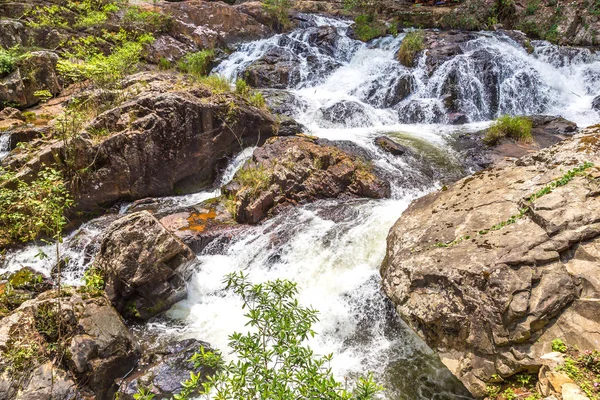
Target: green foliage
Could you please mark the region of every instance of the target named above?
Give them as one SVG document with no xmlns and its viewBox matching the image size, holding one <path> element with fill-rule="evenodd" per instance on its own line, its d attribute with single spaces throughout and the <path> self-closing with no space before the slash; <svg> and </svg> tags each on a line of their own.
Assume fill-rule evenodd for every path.
<svg viewBox="0 0 600 400">
<path fill-rule="evenodd" d="M 268 188 L 271 183 L 272 177 L 272 173 L 262 165 L 253 165 L 249 166 L 245 166 L 236 173 L 234 180 L 240 184 L 244 188 L 249 188 L 253 194 L 259 192 Z"/>
<path fill-rule="evenodd" d="M 262 4 L 264 9 L 270 17 L 276 20 L 282 28 L 287 28 L 290 26 L 289 13 L 291 6 L 290 0 L 262 0 Z"/>
<path fill-rule="evenodd" d="M 133 395 L 134 400 L 153 400 L 155 396 L 156 395 L 152 393 L 149 388 L 141 387 L 136 394 Z"/>
<path fill-rule="evenodd" d="M 84 284 L 85 282 L 84 291 L 94 297 L 100 296 L 103 294 L 105 283 L 103 274 L 101 270 L 97 268 L 93 267 L 85 271 L 84 276 Z"/>
<path fill-rule="evenodd" d="M 60 337 L 60 320 L 59 307 L 58 303 L 50 302 L 44 302 L 37 306 L 34 313 L 35 325 L 36 330 L 50 343 L 56 343 Z"/>
<path fill-rule="evenodd" d="M 255 107 L 265 109 L 266 107 L 266 102 L 262 93 L 258 92 L 253 92 L 253 93 L 248 99 L 251 105 Z"/>
<path fill-rule="evenodd" d="M 503 392 L 503 396 L 505 400 L 513 400 L 517 397 L 513 389 L 512 388 L 508 388 Z"/>
<path fill-rule="evenodd" d="M 190 74 L 196 77 L 203 77 L 207 75 L 210 71 L 210 67 L 213 60 L 214 60 L 215 54 L 214 50 L 210 49 L 206 49 L 199 52 L 189 53 L 181 59 L 178 63 L 178 69 L 182 72 Z"/>
<path fill-rule="evenodd" d="M 539 0 L 530 0 L 527 4 L 525 11 L 525 14 L 528 15 L 534 15 L 537 11 L 539 8 Z"/>
<path fill-rule="evenodd" d="M 13 72 L 16 68 L 19 61 L 27 56 L 25 53 L 25 56 L 18 46 L 13 47 L 8 49 L 4 49 L 4 48 L 0 46 L 0 76 Z"/>
<path fill-rule="evenodd" d="M 509 137 L 515 140 L 525 143 L 529 143 L 533 140 L 531 132 L 532 128 L 532 121 L 525 117 L 517 116 L 504 115 L 499 117 L 487 131 L 483 140 L 486 145 L 491 146 L 498 144 L 501 139 L 505 137 Z"/>
<path fill-rule="evenodd" d="M 558 43 L 560 38 L 560 35 L 558 31 L 558 24 L 554 23 L 546 32 L 544 36 L 544 39 L 552 43 Z"/>
<path fill-rule="evenodd" d="M 557 369 L 567 374 L 581 389 L 590 400 L 600 400 L 600 352 L 597 350 L 586 350 L 573 357 L 566 357 L 563 365 Z"/>
<path fill-rule="evenodd" d="M 170 70 L 172 67 L 172 62 L 167 59 L 163 57 L 161 57 L 158 62 L 158 66 L 159 70 L 163 71 Z"/>
<path fill-rule="evenodd" d="M 123 20 L 128 31 L 132 31 L 142 33 L 146 32 L 159 33 L 167 32 L 170 28 L 172 21 L 171 16 L 159 12 L 143 10 L 139 7 L 129 7 L 124 15 Z"/>
<path fill-rule="evenodd" d="M 13 341 L 9 341 L 9 343 L 1 354 L 0 361 L 0 371 L 4 371 L 17 372 L 27 370 L 39 356 L 39 347 L 37 343 L 30 341 L 23 340 L 18 342 Z"/>
<path fill-rule="evenodd" d="M 567 184 L 577 176 L 582 175 L 588 169 L 594 167 L 594 164 L 590 162 L 584 162 L 583 164 L 568 171 L 559 178 L 553 181 L 528 198 L 530 203 L 549 193 L 554 189 L 558 187 L 563 186 Z"/>
<path fill-rule="evenodd" d="M 62 5 L 55 4 L 51 6 L 36 7 L 25 15 L 28 25 L 32 27 L 46 27 L 67 28 L 72 24 L 75 29 L 82 29 L 97 26 L 105 23 L 110 14 L 120 10 L 120 4 L 124 2 L 120 0 L 70 0 L 62 3 Z"/>
<path fill-rule="evenodd" d="M 25 242 L 35 239 L 41 234 L 58 235 L 67 222 L 63 212 L 71 206 L 73 202 L 64 182 L 61 173 L 53 169 L 47 168 L 38 173 L 37 178 L 30 182 L 26 182 L 17 178 L 11 173 L 4 170 L 0 170 L 0 223 L 0 245 L 5 245 L 14 242 Z"/>
<path fill-rule="evenodd" d="M 373 14 L 360 14 L 355 19 L 354 32 L 359 39 L 365 42 L 378 37 L 385 35 L 387 31 L 387 29 L 384 25 L 380 23 L 374 18 Z"/>
<path fill-rule="evenodd" d="M 266 108 L 266 102 L 262 93 L 252 90 L 245 80 L 241 79 L 237 79 L 235 83 L 235 93 L 244 98 L 248 100 L 249 103 L 255 107 L 260 108 Z"/>
<path fill-rule="evenodd" d="M 563 340 L 557 338 L 553 340 L 552 341 L 551 343 L 552 351 L 557 352 L 565 353 L 567 351 L 567 347 Z"/>
<path fill-rule="evenodd" d="M 59 60 L 57 67 L 58 72 L 68 81 L 73 82 L 82 81 L 88 79 L 101 88 L 112 88 L 116 87 L 122 78 L 127 75 L 135 72 L 138 68 L 142 52 L 145 44 L 150 43 L 154 40 L 153 36 L 149 34 L 145 34 L 138 37 L 134 40 L 126 40 L 114 48 L 111 54 L 106 55 L 93 48 L 93 45 L 83 45 L 72 54 L 76 61 L 64 59 Z"/>
<path fill-rule="evenodd" d="M 199 83 L 205 85 L 209 87 L 216 93 L 225 93 L 230 92 L 231 88 L 231 82 L 226 78 L 220 75 L 210 75 L 208 76 L 200 77 L 198 80 Z"/>
<path fill-rule="evenodd" d="M 315 335 L 311 325 L 318 320 L 316 310 L 300 306 L 296 298 L 298 290 L 295 283 L 284 280 L 277 280 L 254 285 L 248 282 L 247 278 L 242 272 L 229 275 L 226 280 L 227 288 L 232 290 L 242 298 L 248 322 L 253 331 L 245 334 L 235 333 L 229 336 L 229 345 L 239 360 L 224 363 L 218 352 L 206 352 L 202 348 L 200 353 L 192 358 L 196 368 L 203 365 L 218 369 L 216 374 L 208 378 L 207 382 L 201 382 L 199 373 L 190 373 L 190 379 L 183 383 L 184 387 L 180 394 L 174 396 L 175 400 L 188 400 L 197 392 L 205 395 L 209 393 L 216 399 L 306 399 L 365 400 L 372 399 L 382 388 L 374 382 L 372 375 L 359 379 L 353 391 L 345 390 L 343 385 L 336 381 L 329 366 L 332 355 L 318 357 L 304 342 Z"/>
<path fill-rule="evenodd" d="M 39 90 L 34 92 L 34 96 L 40 99 L 41 102 L 45 102 L 52 98 L 53 96 L 51 92 L 47 90 Z"/>
<path fill-rule="evenodd" d="M 404 65 L 408 67 L 413 67 L 415 64 L 416 57 L 418 53 L 424 49 L 424 36 L 421 31 L 417 30 L 418 31 L 412 31 L 406 34 L 405 38 L 402 41 L 401 46 L 398 53 L 398 60 Z"/>
</svg>

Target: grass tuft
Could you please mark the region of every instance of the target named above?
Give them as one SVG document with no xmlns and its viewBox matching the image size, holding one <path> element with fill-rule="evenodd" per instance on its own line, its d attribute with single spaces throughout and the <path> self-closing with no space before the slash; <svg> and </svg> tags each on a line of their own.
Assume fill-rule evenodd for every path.
<svg viewBox="0 0 600 400">
<path fill-rule="evenodd" d="M 491 146 L 498 144 L 503 137 L 508 137 L 523 143 L 529 143 L 533 141 L 531 132 L 532 128 L 532 122 L 528 118 L 520 116 L 513 116 L 505 115 L 498 118 L 494 123 L 487 131 L 483 140 L 486 145 Z"/>
<path fill-rule="evenodd" d="M 402 41 L 401 46 L 398 53 L 398 61 L 405 66 L 410 67 L 414 67 L 417 54 L 424 49 L 424 36 L 422 32 L 417 30 L 407 33 L 405 37 Z"/>
</svg>

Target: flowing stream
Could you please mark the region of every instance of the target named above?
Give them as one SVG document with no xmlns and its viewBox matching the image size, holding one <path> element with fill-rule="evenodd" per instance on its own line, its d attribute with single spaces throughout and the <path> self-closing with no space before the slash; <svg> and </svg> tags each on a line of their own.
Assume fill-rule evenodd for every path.
<svg viewBox="0 0 600 400">
<path fill-rule="evenodd" d="M 285 277 L 298 283 L 301 303 L 319 309 L 318 335 L 309 343 L 318 354 L 334 353 L 333 370 L 340 379 L 372 371 L 386 388 L 385 399 L 447 399 L 470 398 L 460 383 L 445 369 L 435 354 L 401 321 L 380 288 L 379 266 L 384 256 L 387 232 L 412 200 L 441 186 L 440 175 L 417 170 L 399 158 L 381 151 L 372 141 L 381 134 L 417 146 L 432 164 L 431 168 L 467 174 L 471 171 L 447 143 L 454 133 L 479 129 L 489 124 L 489 120 L 503 114 L 558 114 L 583 126 L 599 122 L 599 116 L 591 107 L 592 98 L 600 92 L 600 62 L 589 50 L 562 49 L 544 42 L 535 42 L 532 55 L 507 36 L 499 33 L 482 33 L 462 45 L 464 52 L 427 73 L 424 55 L 413 69 L 399 65 L 395 56 L 405 35 L 381 38 L 367 44 L 350 39 L 348 21 L 307 15 L 304 25 L 291 33 L 243 44 L 213 71 L 232 79 L 243 76 L 246 70 L 264 56 L 275 52 L 293 61 L 285 101 L 289 114 L 306 127 L 307 133 L 331 140 L 346 141 L 366 152 L 376 168 L 390 177 L 394 189 L 391 200 L 324 200 L 291 209 L 247 230 L 225 247 L 209 247 L 197 256 L 196 271 L 189 284 L 189 297 L 144 328 L 165 335 L 203 340 L 227 352 L 228 334 L 246 330 L 239 299 L 224 290 L 223 279 L 228 272 L 243 270 L 256 282 Z M 101 217 L 82 226 L 67 239 L 65 247 L 68 256 L 67 281 L 77 283 L 97 250 L 97 240 L 110 217 Z M 3 270 L 14 270 L 25 264 L 47 272 L 53 260 L 36 260 L 37 247 L 33 246 L 7 255 Z M 162 211 L 189 206 L 219 195 L 218 190 L 161 199 Z M 448 87 L 452 87 L 456 112 L 464 114 L 470 123 L 459 127 L 449 125 L 445 103 Z M 216 186 L 226 183 L 253 152 L 249 148 L 233 160 Z M 314 38 L 327 26 L 331 35 L 325 43 Z M 124 204 L 119 213 L 127 213 L 129 205 Z M 409 93 L 399 96 L 400 89 Z"/>
</svg>

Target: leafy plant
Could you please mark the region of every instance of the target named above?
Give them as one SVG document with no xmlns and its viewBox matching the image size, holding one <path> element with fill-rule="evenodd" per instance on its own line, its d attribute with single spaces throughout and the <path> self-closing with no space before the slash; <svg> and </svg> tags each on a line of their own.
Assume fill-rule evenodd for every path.
<svg viewBox="0 0 600 400">
<path fill-rule="evenodd" d="M 142 33 L 144 32 L 163 33 L 169 30 L 172 20 L 171 16 L 154 11 L 148 11 L 136 6 L 132 7 L 129 7 L 125 13 L 123 20 L 128 30 Z"/>
<path fill-rule="evenodd" d="M 208 75 L 210 76 L 205 76 L 198 79 L 198 82 L 211 88 L 214 92 L 219 93 L 225 93 L 231 91 L 231 85 L 230 81 L 226 78 L 220 75 Z"/>
<path fill-rule="evenodd" d="M 424 36 L 421 31 L 417 30 L 418 31 L 412 31 L 407 33 L 405 37 L 402 41 L 401 46 L 398 53 L 398 60 L 404 65 L 408 67 L 413 67 L 415 64 L 415 60 L 418 53 L 424 49 Z"/>
<path fill-rule="evenodd" d="M 0 76 L 3 75 L 8 74 L 14 71 L 16 67 L 17 63 L 21 57 L 19 48 L 15 46 L 9 49 L 5 49 L 0 46 Z"/>
<path fill-rule="evenodd" d="M 41 102 L 45 102 L 52 98 L 53 97 L 52 93 L 48 90 L 39 90 L 34 92 L 34 96 L 40 99 Z"/>
<path fill-rule="evenodd" d="M 290 0 L 262 0 L 262 4 L 264 9 L 270 17 L 275 19 L 283 28 L 287 28 L 290 26 L 289 13 L 291 6 Z"/>
<path fill-rule="evenodd" d="M 155 38 L 150 34 L 145 34 L 130 40 L 126 40 L 114 48 L 112 52 L 108 55 L 98 52 L 93 45 L 82 44 L 82 48 L 76 49 L 72 55 L 75 60 L 79 59 L 83 62 L 66 59 L 60 59 L 57 65 L 57 69 L 62 76 L 68 81 L 77 82 L 88 79 L 101 88 L 108 89 L 116 87 L 120 82 L 123 77 L 136 71 L 140 60 L 144 45 L 152 42 Z"/>
<path fill-rule="evenodd" d="M 158 62 L 158 66 L 159 70 L 163 71 L 168 70 L 172 68 L 172 63 L 167 58 L 161 57 Z"/>
<path fill-rule="evenodd" d="M 378 37 L 382 36 L 386 34 L 387 28 L 382 24 L 377 21 L 372 13 L 364 14 L 358 15 L 355 19 L 354 31 L 357 37 L 361 40 L 365 42 Z"/>
<path fill-rule="evenodd" d="M 241 168 L 236 174 L 234 180 L 240 183 L 243 188 L 250 188 L 253 194 L 254 194 L 269 187 L 271 183 L 272 175 L 263 165 L 252 165 Z"/>
<path fill-rule="evenodd" d="M 567 351 L 567 347 L 563 340 L 557 338 L 553 340 L 552 341 L 551 343 L 552 351 L 564 353 Z"/>
<path fill-rule="evenodd" d="M 199 52 L 189 53 L 181 59 L 178 63 L 178 68 L 181 72 L 188 73 L 196 77 L 203 77 L 207 75 L 210 71 L 210 67 L 213 60 L 214 60 L 215 54 L 214 50 L 210 49 L 206 49 Z"/>
<path fill-rule="evenodd" d="M 84 272 L 84 284 L 85 282 L 84 290 L 93 297 L 101 296 L 104 290 L 104 283 L 105 285 L 104 277 L 101 270 L 93 267 Z"/>
<path fill-rule="evenodd" d="M 251 284 L 242 272 L 228 275 L 226 279 L 227 289 L 231 289 L 243 299 L 243 307 L 249 311 L 244 315 L 253 331 L 245 334 L 237 333 L 230 335 L 230 346 L 239 360 L 225 363 L 218 352 L 207 352 L 203 349 L 192 358 L 196 368 L 203 365 L 218 369 L 217 373 L 202 384 L 199 373 L 191 372 L 190 379 L 183 383 L 183 389 L 174 400 L 188 400 L 197 392 L 206 395 L 210 394 L 217 399 L 314 399 L 365 400 L 372 399 L 382 389 L 373 379 L 372 375 L 359 379 L 353 391 L 347 391 L 341 383 L 336 381 L 329 366 L 333 355 L 319 357 L 303 342 L 315 335 L 311 325 L 318 320 L 316 310 L 300 306 L 296 298 L 298 291 L 295 283 L 285 280 L 270 281 L 260 284 Z"/>
<path fill-rule="evenodd" d="M 491 146 L 496 145 L 503 137 L 509 137 L 513 139 L 527 144 L 533 140 L 531 132 L 532 128 L 532 121 L 525 117 L 504 115 L 499 117 L 487 131 L 483 140 L 486 145 Z"/>
<path fill-rule="evenodd" d="M 43 233 L 55 237 L 62 229 L 67 222 L 63 212 L 71 206 L 73 202 L 60 172 L 50 168 L 46 168 L 38 173 L 38 177 L 30 182 L 22 181 L 6 170 L 0 170 L 0 180 L 3 184 L 0 188 L 0 245 L 15 242 L 26 242 L 34 239 Z"/>
</svg>

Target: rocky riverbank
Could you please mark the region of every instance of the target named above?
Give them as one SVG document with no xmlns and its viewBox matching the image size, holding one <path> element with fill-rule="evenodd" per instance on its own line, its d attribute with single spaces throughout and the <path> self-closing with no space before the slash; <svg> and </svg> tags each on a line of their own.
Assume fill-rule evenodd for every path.
<svg viewBox="0 0 600 400">
<path fill-rule="evenodd" d="M 600 323 L 596 309 L 600 291 L 597 280 L 599 262 L 598 246 L 600 209 L 598 204 L 600 151 L 600 133 L 597 128 L 591 128 L 563 142 L 505 165 L 483 171 L 413 202 L 390 231 L 386 256 L 381 268 L 385 289 L 402 317 L 430 346 L 438 351 L 444 363 L 477 396 L 486 395 L 486 385 L 522 372 L 535 373 L 544 365 L 543 356 L 552 350 L 550 344 L 553 339 L 559 338 L 576 346 L 581 350 L 598 348 Z"/>
</svg>

